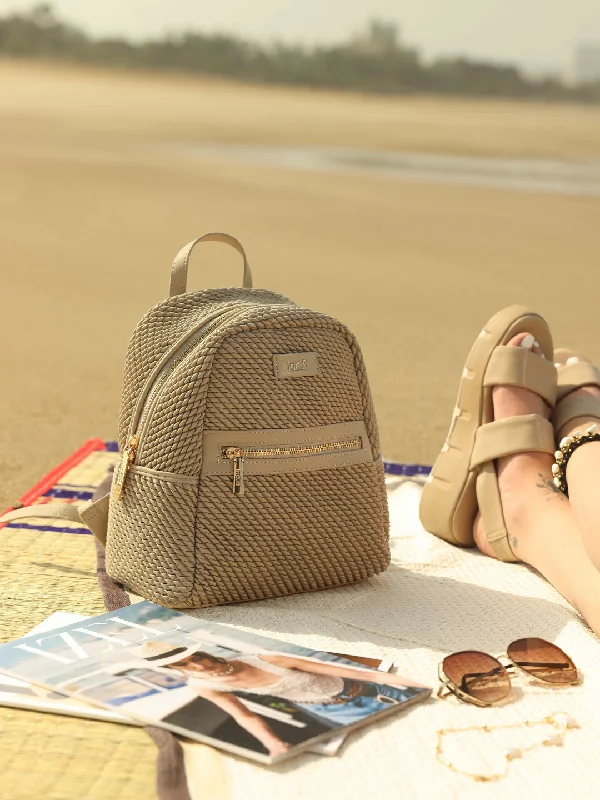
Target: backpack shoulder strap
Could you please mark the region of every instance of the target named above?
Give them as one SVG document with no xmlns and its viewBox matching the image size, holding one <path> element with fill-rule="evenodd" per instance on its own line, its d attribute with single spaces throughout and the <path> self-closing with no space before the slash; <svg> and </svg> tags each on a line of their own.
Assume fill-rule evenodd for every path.
<svg viewBox="0 0 600 800">
<path fill-rule="evenodd" d="M 29 518 L 42 518 L 61 519 L 83 525 L 89 528 L 93 535 L 105 546 L 106 544 L 110 495 L 107 494 L 95 502 L 90 502 L 80 508 L 68 503 L 55 503 L 27 506 L 9 512 L 0 517 L 0 525 L 22 519 Z"/>
</svg>

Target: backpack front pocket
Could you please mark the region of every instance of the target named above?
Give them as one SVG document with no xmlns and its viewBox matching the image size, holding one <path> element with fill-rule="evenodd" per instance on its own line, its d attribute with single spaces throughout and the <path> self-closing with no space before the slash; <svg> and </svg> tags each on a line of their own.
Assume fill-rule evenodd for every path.
<svg viewBox="0 0 600 800">
<path fill-rule="evenodd" d="M 247 481 L 250 476 L 312 471 L 352 465 L 373 460 L 365 424 L 361 421 L 323 426 L 317 428 L 251 431 L 205 431 L 203 439 L 202 477 L 221 475 L 230 475 L 232 493 L 239 496 L 245 494 Z"/>
<path fill-rule="evenodd" d="M 374 459 L 366 428 L 363 420 L 315 427 L 270 430 L 204 431 L 201 475 L 196 523 L 196 552 L 197 580 L 192 594 L 195 607 L 256 600 L 342 586 L 369 578 L 383 570 L 389 563 L 389 540 L 381 458 Z"/>
<path fill-rule="evenodd" d="M 381 461 L 370 459 L 362 463 L 291 472 L 249 473 L 253 466 L 266 469 L 264 462 L 248 460 L 244 495 L 235 497 L 232 493 L 231 462 L 227 474 L 207 475 L 200 483 L 196 524 L 196 579 L 191 600 L 196 607 L 257 600 L 339 587 L 370 578 L 387 568 L 390 558 L 387 512 L 383 485 L 383 467 Z"/>
</svg>

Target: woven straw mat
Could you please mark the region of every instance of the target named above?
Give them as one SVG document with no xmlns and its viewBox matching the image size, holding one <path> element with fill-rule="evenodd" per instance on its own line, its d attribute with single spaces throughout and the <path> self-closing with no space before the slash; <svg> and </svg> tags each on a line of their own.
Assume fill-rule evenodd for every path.
<svg viewBox="0 0 600 800">
<path fill-rule="evenodd" d="M 143 800 L 155 798 L 156 747 L 145 732 L 135 727 L 0 707 L 0 800 Z M 87 529 L 64 521 L 29 520 L 5 526 L 0 532 L 0 642 L 21 637 L 53 612 L 60 610 L 89 615 L 101 614 L 105 610 L 96 579 L 94 542 Z M 114 446 L 94 439 L 58 467 L 21 499 L 22 503 L 64 501 L 80 504 L 88 500 L 116 459 Z"/>
</svg>

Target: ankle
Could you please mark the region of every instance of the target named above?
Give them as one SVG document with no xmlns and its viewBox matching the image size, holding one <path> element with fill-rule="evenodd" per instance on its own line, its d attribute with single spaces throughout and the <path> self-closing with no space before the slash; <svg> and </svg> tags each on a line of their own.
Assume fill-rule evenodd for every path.
<svg viewBox="0 0 600 800">
<path fill-rule="evenodd" d="M 533 489 L 540 481 L 540 477 L 546 478 L 552 481 L 552 466 L 554 462 L 554 457 L 546 453 L 530 452 L 524 452 L 502 458 L 496 461 L 498 480 L 505 484 L 507 489 L 517 489 L 526 494 L 528 488 Z"/>
<path fill-rule="evenodd" d="M 576 432 L 586 432 L 591 426 L 598 425 L 600 421 L 598 417 L 584 416 L 586 417 L 579 417 L 571 420 L 558 431 L 557 432 L 557 442 L 559 445 L 563 438 L 570 437 Z"/>
<path fill-rule="evenodd" d="M 581 486 L 585 486 L 588 490 L 595 486 L 595 482 L 600 478 L 600 442 L 594 441 L 583 444 L 575 450 L 569 459 L 566 470 L 566 478 L 570 496 L 573 494 L 573 490 Z"/>
<path fill-rule="evenodd" d="M 503 506 L 506 525 L 509 531 L 526 531 L 532 527 L 532 522 L 542 509 L 548 510 L 549 504 L 560 503 L 568 500 L 554 484 L 552 472 L 553 457 L 542 453 L 521 453 L 497 462 L 498 481 L 503 500 Z"/>
</svg>

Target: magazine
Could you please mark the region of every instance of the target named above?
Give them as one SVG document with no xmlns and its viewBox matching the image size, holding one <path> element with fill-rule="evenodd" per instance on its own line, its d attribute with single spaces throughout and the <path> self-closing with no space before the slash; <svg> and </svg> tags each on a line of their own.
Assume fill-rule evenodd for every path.
<svg viewBox="0 0 600 800">
<path fill-rule="evenodd" d="M 0 673 L 0 706 L 11 707 L 42 712 L 93 719 L 104 721 L 136 725 L 141 724 L 112 710 L 92 705 L 35 684 L 25 682 Z M 90 617 L 73 613 L 59 611 L 52 614 L 27 634 L 28 637 L 43 632 L 86 620 Z M 317 742 L 308 749 L 312 752 L 324 755 L 336 755 L 344 741 L 346 734 L 339 734 L 326 741 Z M 388 672 L 392 665 L 392 659 L 384 660 L 345 654 L 334 654 L 351 661 L 367 665 L 382 671 Z"/>
<path fill-rule="evenodd" d="M 44 687 L 11 677 L 0 673 L 0 706 L 79 717 L 126 724 L 140 724 L 133 720 L 108 709 L 94 706 Z M 55 612 L 27 634 L 29 636 L 62 627 L 88 619 L 87 616 L 65 612 Z"/>
<path fill-rule="evenodd" d="M 431 690 L 413 681 L 358 664 L 337 655 L 315 651 L 192 617 L 144 601 L 128 607 L 0 646 L 0 672 L 123 714 L 144 724 L 157 725 L 181 735 L 267 764 L 277 762 L 332 736 L 343 733 L 429 697 Z"/>
</svg>

